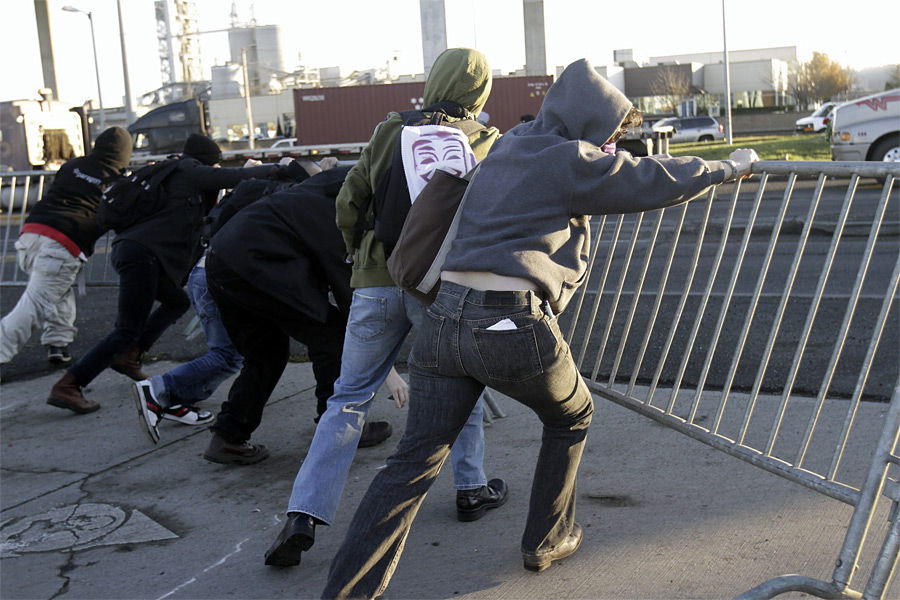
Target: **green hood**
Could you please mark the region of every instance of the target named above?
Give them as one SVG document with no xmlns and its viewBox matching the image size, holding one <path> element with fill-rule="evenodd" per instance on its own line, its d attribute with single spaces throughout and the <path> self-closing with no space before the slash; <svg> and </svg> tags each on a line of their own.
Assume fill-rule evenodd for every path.
<svg viewBox="0 0 900 600">
<path fill-rule="evenodd" d="M 427 78 L 424 95 L 424 105 L 428 106 L 443 100 L 450 100 L 464 107 L 476 116 L 481 112 L 490 95 L 492 84 L 492 77 L 489 64 L 485 55 L 477 50 L 465 48 L 453 48 L 445 51 L 437 57 Z"/>
</svg>

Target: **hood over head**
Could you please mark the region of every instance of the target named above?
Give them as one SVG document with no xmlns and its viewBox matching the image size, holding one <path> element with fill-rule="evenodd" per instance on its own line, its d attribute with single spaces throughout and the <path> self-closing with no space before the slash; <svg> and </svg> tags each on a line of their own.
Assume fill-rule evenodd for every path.
<svg viewBox="0 0 900 600">
<path fill-rule="evenodd" d="M 120 127 L 114 126 L 105 130 L 96 138 L 91 155 L 102 164 L 116 171 L 122 171 L 129 165 L 132 154 L 132 138 L 128 131 Z"/>
<path fill-rule="evenodd" d="M 518 125 L 515 129 L 518 135 L 539 134 L 554 134 L 570 140 L 583 140 L 600 147 L 613 136 L 632 107 L 632 103 L 616 88 L 596 72 L 589 60 L 581 59 L 569 65 L 560 75 L 547 92 L 535 121 Z"/>
<path fill-rule="evenodd" d="M 467 48 L 452 48 L 441 53 L 434 62 L 426 82 L 424 94 L 424 105 L 428 106 L 444 100 L 450 100 L 464 107 L 476 117 L 480 113 L 490 95 L 492 84 L 492 77 L 489 63 L 485 55 L 479 51 Z"/>
<path fill-rule="evenodd" d="M 208 137 L 194 133 L 193 132 L 186 141 L 183 150 L 183 154 L 194 158 L 207 165 L 211 166 L 220 162 L 222 157 L 221 151 L 217 143 Z"/>
</svg>

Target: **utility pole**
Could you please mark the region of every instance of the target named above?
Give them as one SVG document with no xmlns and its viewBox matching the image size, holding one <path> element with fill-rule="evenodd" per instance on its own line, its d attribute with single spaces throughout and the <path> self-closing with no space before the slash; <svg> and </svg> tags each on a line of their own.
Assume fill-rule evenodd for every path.
<svg viewBox="0 0 900 600">
<path fill-rule="evenodd" d="M 247 62 L 246 47 L 242 47 L 241 54 L 243 73 L 243 82 L 248 130 L 249 149 L 255 149 L 255 129 L 253 121 Z"/>
<path fill-rule="evenodd" d="M 125 39 L 123 23 L 121 0 L 117 0 L 118 18 L 121 48 L 125 96 L 126 125 L 132 124 L 136 119 L 131 91 L 127 60 Z"/>
<path fill-rule="evenodd" d="M 726 32 L 725 0 L 722 1 L 723 37 L 724 63 L 724 76 L 725 86 L 726 108 L 726 123 L 725 127 L 726 133 L 726 142 L 729 146 L 733 144 L 733 132 L 732 123 L 731 100 L 730 74 Z"/>
</svg>

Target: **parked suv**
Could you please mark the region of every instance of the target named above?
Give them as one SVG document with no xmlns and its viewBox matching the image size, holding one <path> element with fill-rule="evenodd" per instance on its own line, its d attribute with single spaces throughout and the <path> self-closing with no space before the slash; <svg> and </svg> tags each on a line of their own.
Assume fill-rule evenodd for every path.
<svg viewBox="0 0 900 600">
<path fill-rule="evenodd" d="M 660 120 L 651 129 L 658 134 L 662 128 L 671 126 L 673 130 L 669 141 L 676 143 L 681 142 L 705 142 L 725 139 L 724 128 L 715 118 L 708 116 L 696 116 L 692 117 L 673 117 Z"/>
</svg>

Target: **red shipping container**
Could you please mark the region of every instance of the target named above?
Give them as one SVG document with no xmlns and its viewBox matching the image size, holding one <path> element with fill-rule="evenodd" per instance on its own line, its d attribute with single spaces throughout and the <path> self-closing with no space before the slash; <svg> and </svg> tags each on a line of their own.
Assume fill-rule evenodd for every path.
<svg viewBox="0 0 900 600">
<path fill-rule="evenodd" d="M 385 119 L 389 112 L 423 108 L 424 82 L 298 89 L 294 93 L 297 145 L 311 145 L 368 142 L 376 125 Z M 496 127 L 504 132 L 519 123 L 521 116 L 528 114 L 536 115 L 552 80 L 551 76 L 494 78 L 491 93 L 484 110 L 490 117 L 488 125 Z"/>
</svg>

